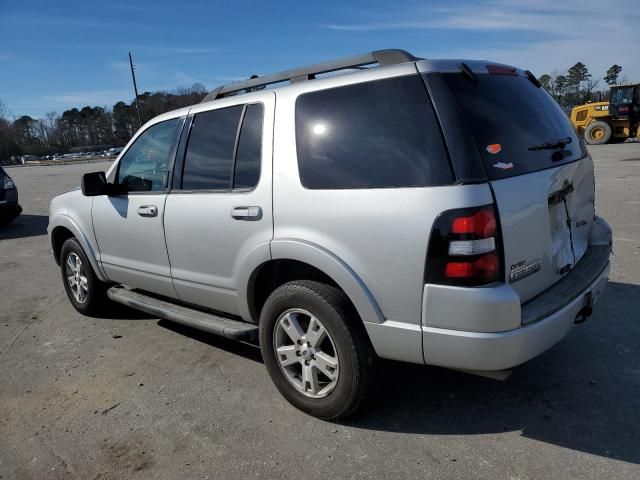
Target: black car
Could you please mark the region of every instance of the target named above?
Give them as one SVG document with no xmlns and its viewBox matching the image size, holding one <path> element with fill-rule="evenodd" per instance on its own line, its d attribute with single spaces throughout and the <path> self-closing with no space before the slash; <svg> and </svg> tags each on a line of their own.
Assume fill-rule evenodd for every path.
<svg viewBox="0 0 640 480">
<path fill-rule="evenodd" d="M 12 179 L 1 166 L 0 169 L 0 226 L 7 224 L 16 218 L 22 211 L 22 209 L 18 202 L 18 191 Z"/>
</svg>

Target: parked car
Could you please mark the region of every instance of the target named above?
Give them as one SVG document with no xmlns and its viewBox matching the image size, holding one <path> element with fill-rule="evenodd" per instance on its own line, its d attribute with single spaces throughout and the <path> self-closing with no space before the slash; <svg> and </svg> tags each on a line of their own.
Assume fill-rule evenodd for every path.
<svg viewBox="0 0 640 480">
<path fill-rule="evenodd" d="M 110 148 L 107 152 L 109 156 L 116 156 L 120 154 L 123 150 L 123 147 L 117 147 L 113 148 Z"/>
<path fill-rule="evenodd" d="M 361 405 L 375 379 L 377 358 L 441 366 L 495 377 L 547 350 L 588 317 L 607 282 L 612 239 L 610 226 L 594 212 L 594 172 L 592 159 L 562 110 L 528 70 L 482 61 L 417 59 L 405 51 L 385 50 L 218 87 L 197 105 L 158 116 L 141 128 L 109 171 L 84 175 L 81 189 L 58 196 L 51 202 L 49 236 L 70 302 L 83 315 L 100 312 L 106 299 L 233 339 L 259 342 L 266 368 L 280 392 L 297 408 L 326 420 L 347 416 Z M 352 72 L 318 78 L 318 74 L 341 70 Z M 289 85 L 269 90 L 264 86 L 288 81 Z M 377 63 L 379 67 L 352 70 Z"/>
<path fill-rule="evenodd" d="M 22 209 L 18 202 L 18 191 L 12 179 L 0 165 L 0 226 L 3 226 L 9 223 L 19 216 L 22 211 Z"/>
</svg>

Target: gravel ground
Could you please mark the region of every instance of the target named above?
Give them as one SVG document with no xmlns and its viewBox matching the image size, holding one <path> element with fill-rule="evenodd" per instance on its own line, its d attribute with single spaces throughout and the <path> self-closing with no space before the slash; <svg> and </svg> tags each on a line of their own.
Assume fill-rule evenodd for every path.
<svg viewBox="0 0 640 480">
<path fill-rule="evenodd" d="M 11 225 L 0 230 L 0 479 L 238 478 L 400 478 L 619 479 L 640 478 L 640 144 L 620 144 L 592 148 L 597 174 L 597 211 L 614 226 L 615 253 L 609 286 L 592 318 L 551 350 L 521 367 L 504 383 L 442 369 L 385 362 L 378 391 L 361 416 L 340 424 L 319 421 L 290 407 L 271 384 L 257 349 L 122 309 L 112 313 L 110 318 L 87 318 L 76 313 L 66 298 L 58 269 L 50 255 L 46 232 L 49 199 L 79 182 L 81 173 L 107 167 L 108 163 L 6 169 L 18 185 L 25 213 Z"/>
</svg>

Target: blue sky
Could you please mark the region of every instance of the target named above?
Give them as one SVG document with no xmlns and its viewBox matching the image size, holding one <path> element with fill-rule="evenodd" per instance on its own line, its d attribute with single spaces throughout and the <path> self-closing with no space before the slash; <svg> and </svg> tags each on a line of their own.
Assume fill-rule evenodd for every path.
<svg viewBox="0 0 640 480">
<path fill-rule="evenodd" d="M 0 99 L 13 115 L 43 116 L 47 112 L 88 105 L 112 106 L 117 100 L 133 100 L 127 54 L 131 49 L 136 63 L 139 91 L 168 90 L 202 81 L 208 88 L 250 76 L 382 48 L 404 48 L 418 56 L 492 59 L 528 68 L 537 74 L 565 69 L 580 60 L 586 64 L 595 78 L 601 78 L 612 63 L 622 64 L 626 80 L 640 81 L 640 10 L 636 0 L 575 0 L 377 1 L 250 1 L 246 0 L 197 2 L 113 0 L 101 1 L 64 1 L 0 0 Z"/>
</svg>

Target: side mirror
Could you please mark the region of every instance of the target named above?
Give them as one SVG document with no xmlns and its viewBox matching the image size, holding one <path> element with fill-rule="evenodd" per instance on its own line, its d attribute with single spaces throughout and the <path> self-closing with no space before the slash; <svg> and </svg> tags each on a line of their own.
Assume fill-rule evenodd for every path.
<svg viewBox="0 0 640 480">
<path fill-rule="evenodd" d="M 91 172 L 83 175 L 81 185 L 83 195 L 89 197 L 94 196 L 98 196 L 108 194 L 108 184 L 106 178 L 105 172 Z"/>
</svg>

